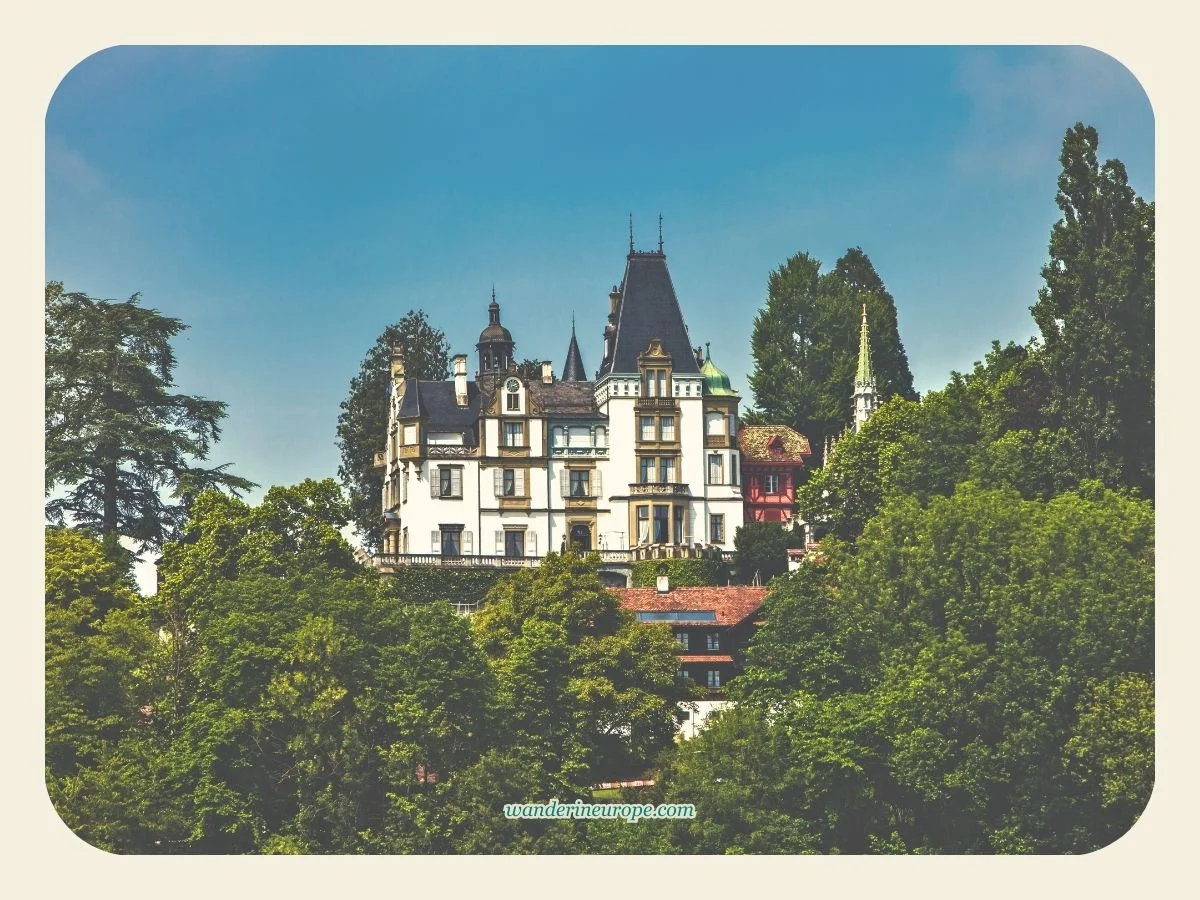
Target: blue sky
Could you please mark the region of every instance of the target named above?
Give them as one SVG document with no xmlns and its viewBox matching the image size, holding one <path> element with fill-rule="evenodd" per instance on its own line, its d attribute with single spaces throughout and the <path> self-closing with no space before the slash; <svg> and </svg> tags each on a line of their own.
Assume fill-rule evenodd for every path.
<svg viewBox="0 0 1200 900">
<path fill-rule="evenodd" d="M 984 355 L 993 339 L 1024 341 L 1036 331 L 1027 308 L 1035 301 L 1051 225 L 1062 134 L 1078 120 L 1099 129 L 1102 158 L 1120 158 L 1142 197 L 1154 198 L 1154 125 L 1150 105 L 1135 78 L 1118 62 L 1096 50 L 1057 47 L 484 47 L 116 47 L 87 58 L 63 78 L 46 116 L 46 277 L 95 296 L 124 298 L 139 290 L 145 303 L 192 326 L 177 341 L 179 387 L 229 403 L 224 436 L 211 457 L 265 487 L 336 474 L 337 409 L 366 350 L 385 326 L 417 307 L 471 360 L 493 284 L 521 358 L 552 359 L 560 372 L 574 314 L 588 371 L 597 368 L 609 288 L 622 277 L 631 211 L 639 249 L 653 249 L 661 212 L 668 261 L 694 344 L 705 343 L 751 405 L 749 335 L 771 271 L 800 250 L 831 264 L 850 246 L 863 247 L 896 300 L 901 334 L 919 391 L 934 389 Z"/>
</svg>

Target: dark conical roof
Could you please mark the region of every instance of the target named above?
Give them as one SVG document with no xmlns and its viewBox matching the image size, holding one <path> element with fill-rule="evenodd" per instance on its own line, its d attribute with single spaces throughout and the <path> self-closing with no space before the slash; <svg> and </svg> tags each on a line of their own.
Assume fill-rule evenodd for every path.
<svg viewBox="0 0 1200 900">
<path fill-rule="evenodd" d="M 628 255 L 625 277 L 621 286 L 613 345 L 600 370 L 601 376 L 613 373 L 638 373 L 638 356 L 645 352 L 654 338 L 660 339 L 664 350 L 671 355 L 674 371 L 679 374 L 698 374 L 699 368 L 667 267 L 664 253 L 635 251 Z"/>
<path fill-rule="evenodd" d="M 574 323 L 573 321 L 570 342 L 561 380 L 565 382 L 583 382 L 588 380 L 576 337 Z"/>
</svg>

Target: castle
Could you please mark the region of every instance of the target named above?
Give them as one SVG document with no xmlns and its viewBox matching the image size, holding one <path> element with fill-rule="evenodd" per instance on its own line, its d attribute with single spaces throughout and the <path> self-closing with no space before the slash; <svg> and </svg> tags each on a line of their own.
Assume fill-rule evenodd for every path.
<svg viewBox="0 0 1200 900">
<path fill-rule="evenodd" d="M 386 449 L 375 454 L 376 470 L 383 474 L 384 545 L 375 562 L 385 568 L 401 565 L 534 566 L 546 552 L 567 550 L 599 551 L 614 584 L 622 584 L 632 560 L 673 556 L 731 557 L 736 530 L 747 520 L 792 522 L 795 480 L 811 451 L 806 438 L 786 426 L 739 427 L 739 396 L 706 350 L 692 345 L 659 238 L 658 251 L 635 251 L 631 237 L 623 278 L 611 291 L 602 358 L 595 379 L 588 380 L 573 326 L 560 378 L 546 361 L 538 378 L 517 371 L 514 338 L 504 325 L 494 291 L 478 342 L 474 377 L 468 377 L 468 356 L 454 355 L 451 381 L 407 379 L 402 353 L 393 352 Z M 855 386 L 855 428 L 877 403 L 868 350 L 860 348 L 859 376 Z M 867 342 L 865 307 L 862 340 Z"/>
</svg>

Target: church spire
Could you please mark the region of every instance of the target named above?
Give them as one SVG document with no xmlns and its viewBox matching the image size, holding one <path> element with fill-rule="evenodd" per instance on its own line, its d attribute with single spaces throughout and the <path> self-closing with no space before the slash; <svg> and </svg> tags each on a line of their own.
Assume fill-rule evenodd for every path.
<svg viewBox="0 0 1200 900">
<path fill-rule="evenodd" d="M 573 314 L 571 337 L 563 372 L 561 380 L 565 382 L 580 382 L 587 381 L 586 373 L 576 337 L 574 318 Z"/>
<path fill-rule="evenodd" d="M 858 363 L 852 398 L 854 410 L 853 430 L 857 432 L 879 405 L 879 401 L 875 376 L 872 362 L 866 305 L 863 303 Z"/>
</svg>

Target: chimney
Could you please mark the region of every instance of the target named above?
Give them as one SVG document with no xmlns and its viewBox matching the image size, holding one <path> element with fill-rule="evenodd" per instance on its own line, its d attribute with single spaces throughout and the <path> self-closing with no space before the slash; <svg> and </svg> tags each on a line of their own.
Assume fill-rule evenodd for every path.
<svg viewBox="0 0 1200 900">
<path fill-rule="evenodd" d="M 467 407 L 467 357 L 464 353 L 453 356 L 453 368 L 456 400 L 459 407 Z"/>
<path fill-rule="evenodd" d="M 665 574 L 661 574 L 657 576 L 656 582 L 657 592 L 660 594 L 664 594 L 669 593 L 670 589 L 669 584 L 669 576 Z"/>
<path fill-rule="evenodd" d="M 405 370 L 402 347 L 394 346 L 391 351 L 390 370 L 390 374 L 393 385 L 393 394 L 397 397 L 402 397 L 405 390 Z"/>
<path fill-rule="evenodd" d="M 542 361 L 542 382 L 546 384 L 552 383 L 554 379 L 552 368 L 552 361 Z"/>
</svg>

